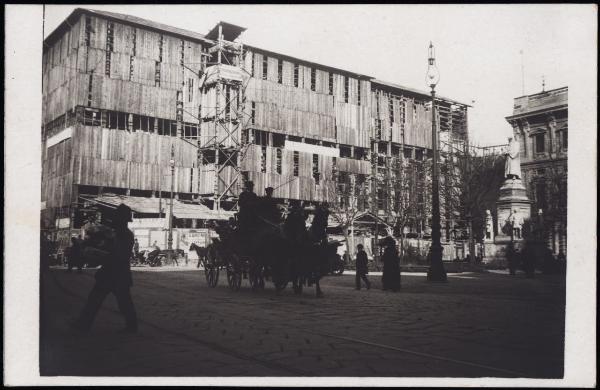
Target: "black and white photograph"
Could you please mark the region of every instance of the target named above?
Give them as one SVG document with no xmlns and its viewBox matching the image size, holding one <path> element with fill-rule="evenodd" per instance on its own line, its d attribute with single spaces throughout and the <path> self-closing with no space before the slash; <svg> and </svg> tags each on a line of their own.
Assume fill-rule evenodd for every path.
<svg viewBox="0 0 600 390">
<path fill-rule="evenodd" d="M 596 386 L 597 104 L 598 5 L 549 4 L 402 5 L 146 4 L 49 4 L 5 6 L 5 82 L 4 385 L 42 385 L 362 386 L 591 387 Z"/>
</svg>

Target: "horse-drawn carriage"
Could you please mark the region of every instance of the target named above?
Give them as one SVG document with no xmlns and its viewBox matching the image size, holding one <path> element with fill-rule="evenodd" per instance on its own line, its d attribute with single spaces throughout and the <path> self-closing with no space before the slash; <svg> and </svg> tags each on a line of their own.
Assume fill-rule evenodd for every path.
<svg viewBox="0 0 600 390">
<path fill-rule="evenodd" d="M 337 253 L 338 242 L 325 243 L 312 237 L 310 233 L 305 230 L 294 237 L 286 230 L 284 224 L 278 225 L 262 219 L 255 228 L 242 231 L 230 225 L 221 225 L 216 228 L 219 238 L 215 238 L 205 249 L 192 244 L 189 250 L 196 250 L 199 259 L 198 266 L 202 265 L 208 286 L 213 287 L 217 286 L 220 273 L 225 271 L 229 287 L 234 290 L 240 289 L 243 279 L 247 279 L 253 291 L 264 289 L 266 281 L 271 281 L 277 291 L 283 290 L 291 282 L 295 293 L 301 293 L 304 286 L 315 285 L 317 296 L 322 296 L 319 281 L 321 277 L 330 274 L 341 274 L 343 270 L 343 262 Z"/>
</svg>

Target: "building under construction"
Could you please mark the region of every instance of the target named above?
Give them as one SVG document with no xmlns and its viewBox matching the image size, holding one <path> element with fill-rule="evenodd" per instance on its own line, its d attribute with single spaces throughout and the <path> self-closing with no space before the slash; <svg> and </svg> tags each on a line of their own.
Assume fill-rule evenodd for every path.
<svg viewBox="0 0 600 390">
<path fill-rule="evenodd" d="M 126 15 L 77 8 L 43 43 L 43 122 L 42 227 L 69 230 L 77 227 L 76 210 L 84 203 L 110 193 L 126 197 L 159 199 L 171 197 L 171 190 L 179 203 L 196 204 L 204 210 L 235 210 L 237 198 L 247 180 L 252 180 L 259 196 L 267 186 L 275 188 L 274 197 L 285 203 L 292 199 L 313 203 L 333 200 L 339 183 L 348 183 L 361 198 L 360 206 L 390 222 L 399 193 L 405 190 L 412 193 L 415 219 L 409 229 L 426 230 L 429 223 L 427 208 L 429 193 L 427 162 L 431 157 L 431 99 L 428 93 L 375 79 L 375 78 L 246 45 L 240 39 L 245 28 L 221 22 L 205 35 Z M 438 96 L 439 131 L 454 139 L 468 140 L 467 105 Z M 411 166 L 410 170 L 401 169 L 411 188 L 398 187 L 400 167 Z M 181 227 L 197 227 L 193 212 L 188 225 Z M 147 217 L 162 217 L 158 206 L 155 215 L 148 211 Z"/>
</svg>

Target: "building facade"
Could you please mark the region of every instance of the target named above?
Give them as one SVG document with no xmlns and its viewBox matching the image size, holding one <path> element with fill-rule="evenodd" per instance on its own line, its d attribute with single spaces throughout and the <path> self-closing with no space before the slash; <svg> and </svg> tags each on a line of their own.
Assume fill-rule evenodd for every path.
<svg viewBox="0 0 600 390">
<path fill-rule="evenodd" d="M 505 119 L 512 125 L 514 135 L 519 135 L 522 179 L 530 198 L 533 202 L 531 214 L 533 222 L 541 226 L 549 247 L 557 255 L 561 250 L 566 256 L 567 236 L 567 196 L 568 158 L 568 87 L 564 87 L 520 97 L 514 99 L 513 114 Z"/>
<path fill-rule="evenodd" d="M 44 42 L 43 63 L 43 122 L 42 225 L 47 228 L 73 229 L 73 216 L 82 198 L 107 193 L 140 197 L 169 197 L 171 189 L 178 200 L 201 203 L 213 209 L 233 210 L 246 181 L 253 180 L 257 194 L 262 195 L 265 187 L 274 187 L 274 197 L 285 203 L 293 199 L 317 204 L 340 196 L 340 186 L 352 189 L 350 195 L 360 199 L 359 206 L 391 222 L 402 192 L 410 193 L 412 216 L 409 230 L 424 232 L 429 224 L 427 209 L 430 193 L 427 164 L 431 157 L 431 100 L 427 93 L 359 74 L 241 44 L 239 36 L 245 29 L 221 21 L 206 36 L 131 16 L 77 8 Z M 436 104 L 440 132 L 452 138 L 468 139 L 467 104 L 438 96 Z M 408 184 L 398 186 L 400 171 Z"/>
</svg>

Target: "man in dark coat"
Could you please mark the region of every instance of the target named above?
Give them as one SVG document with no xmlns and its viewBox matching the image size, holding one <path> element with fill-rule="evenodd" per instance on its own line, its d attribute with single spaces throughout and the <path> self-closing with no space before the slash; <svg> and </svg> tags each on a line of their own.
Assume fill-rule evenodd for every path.
<svg viewBox="0 0 600 390">
<path fill-rule="evenodd" d="M 326 202 L 322 204 L 317 206 L 315 210 L 315 214 L 310 228 L 311 235 L 316 242 L 325 245 L 327 242 L 327 229 L 329 213 L 328 205 Z"/>
<path fill-rule="evenodd" d="M 254 184 L 252 181 L 247 181 L 245 190 L 240 194 L 238 202 L 239 208 L 238 218 L 239 218 L 240 229 L 242 233 L 246 233 L 250 231 L 256 227 L 256 209 L 258 201 L 257 195 L 253 192 Z"/>
<path fill-rule="evenodd" d="M 370 283 L 367 277 L 368 271 L 368 258 L 366 253 L 363 249 L 363 244 L 357 245 L 356 264 L 356 289 L 359 290 L 361 289 L 361 279 L 365 283 L 367 290 L 370 289 Z"/>
<path fill-rule="evenodd" d="M 396 248 L 394 239 L 388 236 L 384 241 L 385 250 L 382 257 L 383 265 L 383 271 L 382 280 L 383 290 L 391 290 L 395 292 L 400 289 L 400 270 L 398 252 Z"/>
<path fill-rule="evenodd" d="M 114 239 L 110 247 L 110 259 L 106 261 L 96 273 L 95 277 L 96 282 L 88 297 L 86 304 L 78 319 L 72 324 L 72 328 L 79 330 L 86 331 L 90 329 L 94 319 L 104 300 L 109 293 L 115 294 L 119 308 L 126 321 L 126 327 L 122 332 L 127 333 L 137 333 L 137 318 L 131 297 L 130 290 L 133 284 L 129 261 L 134 243 L 134 235 L 128 228 L 127 224 L 131 221 L 131 209 L 122 203 L 116 209 L 113 216 L 111 226 L 114 231 Z"/>
<path fill-rule="evenodd" d="M 288 215 L 284 224 L 284 232 L 287 238 L 294 243 L 299 244 L 303 242 L 305 237 L 306 232 L 305 215 L 303 207 L 297 202 L 294 202 L 291 207 Z"/>
</svg>

